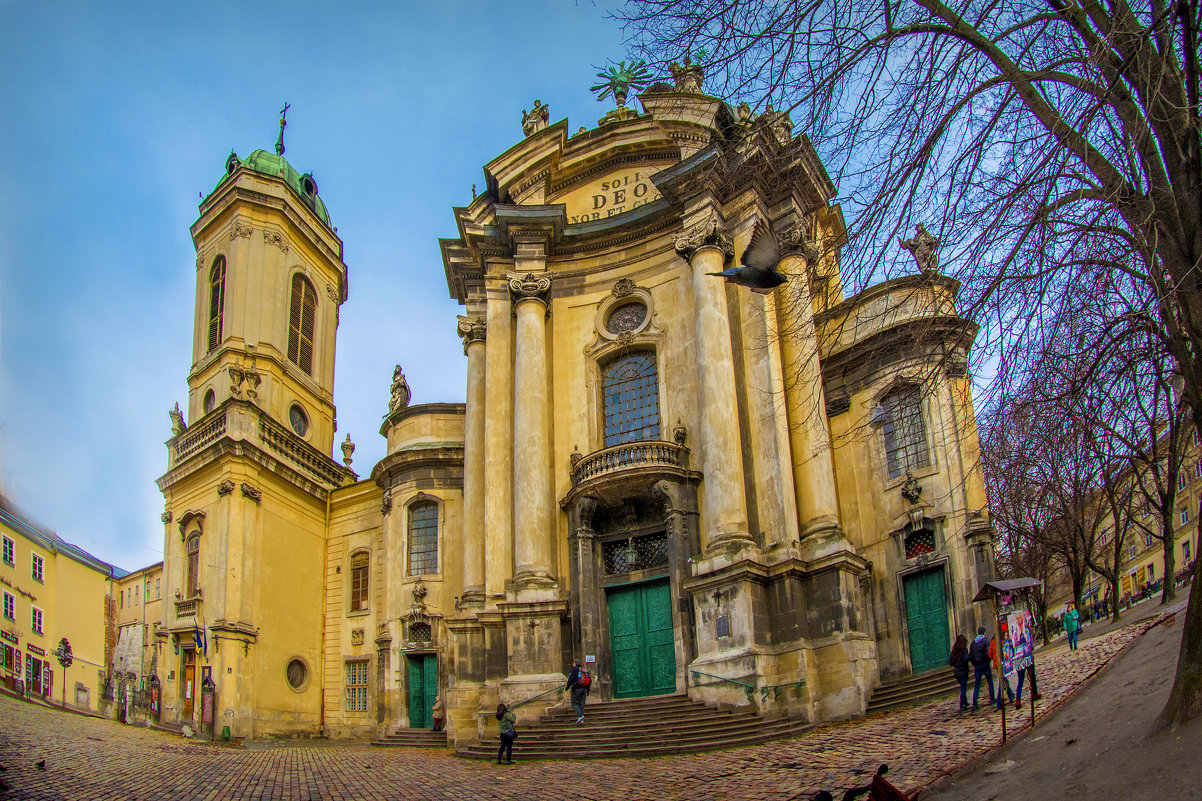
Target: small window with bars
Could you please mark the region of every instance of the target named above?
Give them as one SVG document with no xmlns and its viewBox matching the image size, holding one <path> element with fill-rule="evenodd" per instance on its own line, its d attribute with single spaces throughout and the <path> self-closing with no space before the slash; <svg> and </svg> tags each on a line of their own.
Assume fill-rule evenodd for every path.
<svg viewBox="0 0 1202 801">
<path fill-rule="evenodd" d="M 345 710 L 349 712 L 367 712 L 367 704 L 368 660 L 363 660 L 345 661 L 346 679 L 346 691 Z"/>
<path fill-rule="evenodd" d="M 641 570 L 646 570 L 667 565 L 669 561 L 669 541 L 667 533 L 654 534 L 603 543 L 602 549 L 605 572 L 610 575 L 619 575 Z"/>
<path fill-rule="evenodd" d="M 929 554 L 934 552 L 935 548 L 935 536 L 933 531 L 929 529 L 922 529 L 906 536 L 904 545 L 905 547 L 905 558 L 912 559 L 924 554 Z"/>
<path fill-rule="evenodd" d="M 288 359 L 308 374 L 312 374 L 312 369 L 315 317 L 317 298 L 316 293 L 311 283 L 300 273 L 293 276 L 291 292 L 288 347 Z"/>
<path fill-rule="evenodd" d="M 209 274 L 209 289 L 208 352 L 213 351 L 221 341 L 222 335 L 226 271 L 226 261 L 224 256 L 218 256 L 214 262 Z"/>
<path fill-rule="evenodd" d="M 351 556 L 351 595 L 350 608 L 352 612 L 366 611 L 368 607 L 369 573 L 369 555 L 365 552 L 359 552 Z"/>
<path fill-rule="evenodd" d="M 409 575 L 437 574 L 438 570 L 438 505 L 433 502 L 421 502 L 411 506 L 409 510 Z"/>
<path fill-rule="evenodd" d="M 877 418 L 880 422 L 885 445 L 888 474 L 891 480 L 914 470 L 927 467 L 930 463 L 920 391 L 916 386 L 892 392 L 883 399 L 877 411 Z"/>
<path fill-rule="evenodd" d="M 408 641 L 416 643 L 428 643 L 432 641 L 432 625 L 426 622 L 415 622 L 408 625 Z"/>
</svg>

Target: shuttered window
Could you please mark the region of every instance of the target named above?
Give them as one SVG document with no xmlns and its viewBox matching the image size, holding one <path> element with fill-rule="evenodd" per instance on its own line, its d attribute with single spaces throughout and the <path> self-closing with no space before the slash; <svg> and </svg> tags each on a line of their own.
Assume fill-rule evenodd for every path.
<svg viewBox="0 0 1202 801">
<path fill-rule="evenodd" d="M 210 272 L 209 281 L 209 314 L 208 347 L 209 352 L 215 349 L 221 341 L 222 337 L 226 269 L 226 262 L 224 256 L 218 256 L 214 262 Z"/>
<path fill-rule="evenodd" d="M 312 365 L 316 301 L 316 293 L 311 283 L 303 275 L 297 274 L 293 276 L 290 306 L 290 320 L 288 344 L 288 358 L 308 374 L 312 374 Z"/>
</svg>

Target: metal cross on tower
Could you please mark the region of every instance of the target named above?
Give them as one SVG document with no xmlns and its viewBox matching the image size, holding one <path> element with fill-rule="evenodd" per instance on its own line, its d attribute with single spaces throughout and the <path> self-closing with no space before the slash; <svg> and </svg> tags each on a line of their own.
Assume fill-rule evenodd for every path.
<svg viewBox="0 0 1202 801">
<path fill-rule="evenodd" d="M 281 112 L 279 136 L 275 148 L 277 155 L 281 156 L 285 153 L 285 148 L 283 140 L 284 132 L 286 125 L 286 113 L 290 106 L 291 105 L 286 102 Z"/>
</svg>

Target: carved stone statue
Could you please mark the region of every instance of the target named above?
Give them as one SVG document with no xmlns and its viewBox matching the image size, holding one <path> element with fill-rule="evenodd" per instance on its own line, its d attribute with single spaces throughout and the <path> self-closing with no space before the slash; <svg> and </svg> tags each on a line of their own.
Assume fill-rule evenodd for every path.
<svg viewBox="0 0 1202 801">
<path fill-rule="evenodd" d="M 400 409 L 407 407 L 411 397 L 411 393 L 401 367 L 399 364 L 395 366 L 391 388 L 391 395 L 389 405 L 389 414 L 393 413 Z"/>
<path fill-rule="evenodd" d="M 929 233 L 923 224 L 919 223 L 916 227 L 916 232 L 913 238 L 906 240 L 899 240 L 901 247 L 911 252 L 920 271 L 924 275 L 935 275 L 938 271 L 938 257 L 934 249 L 939 245 L 939 240 Z"/>
<path fill-rule="evenodd" d="M 177 436 L 183 433 L 187 427 L 180 409 L 176 401 L 174 408 L 168 412 L 172 422 L 172 435 Z"/>
<path fill-rule="evenodd" d="M 692 62 L 690 56 L 686 54 L 683 66 L 676 62 L 669 64 L 669 70 L 673 77 L 676 90 L 682 92 L 699 93 L 704 75 L 703 67 Z"/>
<path fill-rule="evenodd" d="M 540 100 L 536 99 L 532 109 L 528 112 L 523 108 L 522 126 L 524 134 L 528 136 L 541 130 L 547 126 L 549 122 L 549 106 L 541 104 Z"/>
</svg>

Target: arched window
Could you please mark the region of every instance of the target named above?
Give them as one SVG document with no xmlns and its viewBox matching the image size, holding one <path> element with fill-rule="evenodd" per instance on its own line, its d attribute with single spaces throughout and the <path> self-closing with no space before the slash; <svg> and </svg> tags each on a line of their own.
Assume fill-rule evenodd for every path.
<svg viewBox="0 0 1202 801">
<path fill-rule="evenodd" d="M 606 447 L 623 443 L 658 439 L 660 435 L 660 420 L 656 360 L 653 352 L 641 351 L 620 357 L 606 365 L 602 371 L 602 384 L 604 419 L 604 443 Z"/>
<path fill-rule="evenodd" d="M 884 439 L 889 479 L 895 478 L 917 469 L 929 467 L 930 461 L 921 403 L 921 393 L 918 387 L 906 387 L 889 393 L 882 400 L 877 411 Z"/>
<path fill-rule="evenodd" d="M 438 507 L 436 503 L 423 501 L 410 506 L 408 516 L 409 550 L 409 575 L 434 574 L 438 572 Z"/>
<path fill-rule="evenodd" d="M 214 350 L 222 340 L 222 333 L 226 269 L 225 257 L 219 255 L 214 262 L 209 275 L 209 295 L 208 352 Z"/>
<path fill-rule="evenodd" d="M 366 611 L 368 607 L 369 573 L 369 556 L 367 552 L 359 552 L 352 555 L 350 567 L 351 571 L 351 593 L 350 608 L 352 612 Z"/>
<path fill-rule="evenodd" d="M 186 545 L 187 566 L 186 573 L 186 585 L 188 597 L 195 597 L 199 591 L 199 533 L 188 538 Z"/>
<path fill-rule="evenodd" d="M 316 293 L 311 283 L 300 273 L 293 276 L 290 306 L 290 319 L 288 345 L 288 359 L 298 366 L 308 374 L 312 373 L 315 310 L 317 301 Z"/>
</svg>

